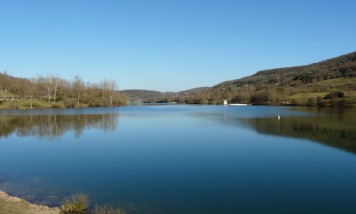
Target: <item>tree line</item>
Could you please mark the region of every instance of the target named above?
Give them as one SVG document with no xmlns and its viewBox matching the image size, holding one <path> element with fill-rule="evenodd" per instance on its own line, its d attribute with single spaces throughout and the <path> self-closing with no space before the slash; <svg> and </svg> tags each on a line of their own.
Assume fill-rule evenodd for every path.
<svg viewBox="0 0 356 214">
<path fill-rule="evenodd" d="M 104 79 L 96 83 L 84 82 L 80 76 L 76 75 L 74 79 L 70 81 L 62 78 L 56 75 L 38 76 L 30 79 L 13 77 L 4 72 L 0 72 L 0 96 L 1 102 L 11 102 L 22 101 L 26 104 L 28 108 L 39 107 L 40 104 L 47 103 L 47 107 L 67 107 L 71 108 L 76 107 L 88 107 L 111 106 L 126 105 L 126 97 L 118 91 L 118 85 L 116 81 Z"/>
</svg>

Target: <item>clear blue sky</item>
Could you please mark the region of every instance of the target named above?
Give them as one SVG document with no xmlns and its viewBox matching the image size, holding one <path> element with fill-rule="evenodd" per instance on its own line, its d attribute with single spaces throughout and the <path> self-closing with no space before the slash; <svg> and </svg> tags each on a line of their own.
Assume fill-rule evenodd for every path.
<svg viewBox="0 0 356 214">
<path fill-rule="evenodd" d="M 13 76 L 24 77 L 33 77 L 39 75 L 55 74 L 67 79 L 73 79 L 77 73 L 86 81 L 95 82 L 104 78 L 117 80 L 120 89 L 148 89 L 164 91 L 176 91 L 203 86 L 212 86 L 222 81 L 234 79 L 253 74 L 259 70 L 272 68 L 307 64 L 351 52 L 356 51 L 356 0 L 247 0 L 243 1 L 235 0 L 129 0 L 123 1 L 93 0 L 0 0 L 0 71 L 6 71 Z"/>
</svg>

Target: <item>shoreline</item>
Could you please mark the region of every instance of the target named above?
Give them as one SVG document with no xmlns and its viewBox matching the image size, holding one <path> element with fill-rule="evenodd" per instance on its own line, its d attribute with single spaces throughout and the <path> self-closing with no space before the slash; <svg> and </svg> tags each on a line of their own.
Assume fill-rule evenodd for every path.
<svg viewBox="0 0 356 214">
<path fill-rule="evenodd" d="M 127 106 L 127 104 L 115 105 L 109 106 L 105 105 L 99 106 L 91 106 L 87 104 L 83 104 L 72 106 L 67 106 L 62 102 L 58 102 L 54 104 L 49 104 L 45 102 L 38 102 L 36 105 L 35 102 L 31 108 L 28 103 L 20 103 L 20 102 L 15 105 L 9 101 L 5 101 L 7 102 L 0 103 L 0 110 L 28 110 L 47 109 L 75 109 L 88 108 L 107 107 L 114 107 Z"/>
<path fill-rule="evenodd" d="M 27 201 L 23 199 L 16 197 L 10 196 L 6 193 L 1 190 L 0 191 L 0 214 L 13 214 L 17 213 L 30 214 L 59 214 L 60 212 L 60 208 L 58 207 L 54 207 L 52 208 L 47 206 L 34 204 Z"/>
<path fill-rule="evenodd" d="M 179 103 L 175 104 L 167 103 L 142 103 L 144 104 L 137 105 L 133 105 L 127 104 L 129 105 L 108 106 L 92 106 L 72 107 L 52 107 L 54 106 L 48 107 L 43 107 L 23 108 L 4 108 L 0 106 L 0 111 L 19 110 L 23 111 L 30 110 L 35 110 L 56 109 L 77 109 L 98 108 L 108 108 L 115 107 L 132 106 L 136 106 L 155 105 L 196 105 L 217 106 L 269 106 L 290 107 L 297 107 L 318 108 L 349 108 L 356 107 L 356 104 L 342 105 L 337 106 L 329 105 L 324 106 L 312 105 L 303 105 L 283 104 L 250 104 L 252 103 L 245 104 L 241 104 L 229 103 L 225 105 L 223 104 L 193 104 Z"/>
</svg>

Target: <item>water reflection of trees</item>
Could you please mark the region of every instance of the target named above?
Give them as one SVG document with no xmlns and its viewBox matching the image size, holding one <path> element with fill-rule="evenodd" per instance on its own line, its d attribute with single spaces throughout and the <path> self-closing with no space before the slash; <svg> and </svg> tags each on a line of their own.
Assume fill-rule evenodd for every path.
<svg viewBox="0 0 356 214">
<path fill-rule="evenodd" d="M 0 115 L 0 137 L 4 137 L 8 136 L 13 133 L 15 133 L 19 136 L 29 136 L 52 137 L 56 137 L 60 136 L 69 131 L 75 131 L 75 136 L 80 136 L 85 129 L 95 128 L 96 129 L 100 129 L 106 132 L 115 130 L 117 128 L 119 115 L 117 114 L 74 114 L 76 115 L 68 114 L 50 114 L 42 115 L 35 114 L 37 115 Z"/>
<path fill-rule="evenodd" d="M 248 125 L 260 133 L 266 134 L 286 136 L 291 137 L 304 138 L 334 147 L 346 150 L 353 153 L 356 153 L 356 112 L 352 109 L 348 109 L 342 110 L 338 109 L 337 112 L 324 112 L 320 115 L 309 117 L 282 117 L 280 121 L 277 120 L 277 117 L 273 118 L 254 118 L 242 119 L 243 123 Z"/>
</svg>

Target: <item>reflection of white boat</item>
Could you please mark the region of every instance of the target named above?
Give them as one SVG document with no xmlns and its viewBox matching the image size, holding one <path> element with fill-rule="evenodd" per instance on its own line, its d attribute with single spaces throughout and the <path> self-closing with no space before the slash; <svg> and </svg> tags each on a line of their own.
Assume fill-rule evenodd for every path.
<svg viewBox="0 0 356 214">
<path fill-rule="evenodd" d="M 238 104 L 230 104 L 228 105 L 237 106 L 246 106 L 250 104 L 242 104 L 236 103 Z"/>
</svg>

